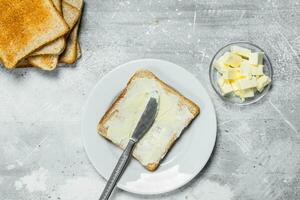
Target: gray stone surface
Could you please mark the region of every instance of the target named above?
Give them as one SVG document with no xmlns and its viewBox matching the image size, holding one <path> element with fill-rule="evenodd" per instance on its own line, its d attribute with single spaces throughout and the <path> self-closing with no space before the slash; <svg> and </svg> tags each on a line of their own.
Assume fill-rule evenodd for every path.
<svg viewBox="0 0 300 200">
<path fill-rule="evenodd" d="M 178 64 L 194 74 L 203 84 L 211 96 L 216 108 L 218 119 L 218 137 L 214 152 L 207 166 L 191 183 L 176 191 L 164 195 L 145 197 L 131 194 L 118 190 L 114 194 L 114 199 L 150 199 L 179 200 L 183 199 L 200 200 L 236 200 L 240 199 L 251 200 L 275 200 L 284 199 L 295 200 L 300 199 L 300 94 L 300 2 L 296 0 L 241 1 L 235 0 L 218 1 L 214 0 L 193 1 L 189 0 L 146 0 L 112 1 L 86 0 L 80 35 L 83 56 L 77 65 L 62 67 L 53 72 L 45 72 L 35 69 L 21 69 L 10 71 L 0 68 L 0 199 L 9 200 L 38 200 L 42 199 L 65 200 L 85 200 L 97 199 L 104 185 L 104 181 L 96 172 L 88 160 L 81 143 L 80 132 L 80 120 L 81 108 L 93 86 L 103 76 L 118 65 L 131 60 L 142 58 L 155 58 L 164 59 Z M 269 95 L 257 104 L 245 107 L 227 105 L 219 99 L 210 86 L 208 78 L 208 66 L 213 53 L 226 43 L 238 40 L 249 40 L 263 47 L 270 56 L 275 70 L 273 87 Z"/>
</svg>

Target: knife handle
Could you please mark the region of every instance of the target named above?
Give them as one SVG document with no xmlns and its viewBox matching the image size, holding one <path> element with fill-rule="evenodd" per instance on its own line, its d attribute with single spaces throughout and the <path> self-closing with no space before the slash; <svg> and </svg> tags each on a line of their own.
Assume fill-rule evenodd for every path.
<svg viewBox="0 0 300 200">
<path fill-rule="evenodd" d="M 126 167 L 130 160 L 132 151 L 135 144 L 135 141 L 134 141 L 130 139 L 126 147 L 118 161 L 118 162 L 113 171 L 101 195 L 99 200 L 108 200 L 112 192 L 120 178 L 124 171 Z"/>
</svg>

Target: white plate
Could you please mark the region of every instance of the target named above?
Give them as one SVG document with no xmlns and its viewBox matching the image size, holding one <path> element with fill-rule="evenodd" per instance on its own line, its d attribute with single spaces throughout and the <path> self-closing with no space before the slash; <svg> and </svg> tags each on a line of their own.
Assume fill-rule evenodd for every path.
<svg viewBox="0 0 300 200">
<path fill-rule="evenodd" d="M 215 144 L 217 127 L 215 111 L 211 99 L 199 81 L 190 73 L 175 64 L 166 61 L 151 59 L 143 59 L 134 61 L 121 65 L 102 78 L 96 85 L 89 96 L 87 101 L 83 109 L 82 130 L 83 143 L 89 159 L 101 176 L 106 179 L 109 177 L 121 154 L 121 150 L 97 134 L 96 128 L 99 121 L 114 99 L 125 86 L 127 82 L 134 72 L 141 68 L 147 69 L 151 71 L 168 84 L 176 89 L 199 105 L 201 110 L 200 115 L 196 118 L 188 129 L 184 132 L 155 172 L 149 172 L 139 164 L 136 160 L 132 160 L 126 170 L 119 182 L 118 187 L 129 192 L 140 194 L 158 194 L 171 191 L 180 187 L 192 180 L 201 170 L 205 165 L 211 154 Z"/>
</svg>

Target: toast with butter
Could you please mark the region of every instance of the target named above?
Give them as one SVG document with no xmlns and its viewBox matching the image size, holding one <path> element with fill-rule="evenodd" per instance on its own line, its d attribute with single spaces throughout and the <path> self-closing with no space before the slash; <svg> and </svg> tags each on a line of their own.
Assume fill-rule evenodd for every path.
<svg viewBox="0 0 300 200">
<path fill-rule="evenodd" d="M 162 160 L 175 142 L 180 136 L 185 127 L 187 127 L 200 112 L 199 107 L 193 102 L 168 85 L 157 77 L 151 72 L 147 70 L 140 70 L 133 75 L 121 93 L 101 119 L 97 128 L 99 134 L 123 149 L 125 148 L 142 113 L 146 103 L 148 94 L 154 91 L 158 92 L 159 96 L 159 103 L 157 116 L 152 126 L 141 140 L 137 143 L 132 155 L 147 169 L 151 171 L 156 170 Z"/>
</svg>

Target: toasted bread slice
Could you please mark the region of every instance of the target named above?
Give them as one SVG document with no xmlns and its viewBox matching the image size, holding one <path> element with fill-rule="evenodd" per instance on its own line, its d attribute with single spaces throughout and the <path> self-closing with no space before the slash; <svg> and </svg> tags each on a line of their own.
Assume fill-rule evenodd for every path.
<svg viewBox="0 0 300 200">
<path fill-rule="evenodd" d="M 63 18 L 60 15 L 53 5 L 52 0 L 0 0 L 0 28 L 1 32 L 0 37 L 0 58 L 7 68 L 14 68 L 17 63 L 23 58 L 40 47 L 62 36 L 67 33 L 69 29 Z"/>
<path fill-rule="evenodd" d="M 75 7 L 71 5 L 64 1 L 63 0 L 62 5 L 63 17 L 68 25 L 70 29 L 73 29 L 74 25 L 75 26 L 79 19 L 81 14 L 81 11 Z"/>
<path fill-rule="evenodd" d="M 147 96 L 154 91 L 157 91 L 159 95 L 159 106 L 157 116 L 152 126 L 141 140 L 137 144 L 133 152 L 133 156 L 145 167 L 152 172 L 158 167 L 160 162 L 170 149 L 173 144 L 180 136 L 182 132 L 200 112 L 199 108 L 196 104 L 162 81 L 151 72 L 146 70 L 142 70 L 136 72 L 131 78 L 121 93 L 101 119 L 97 128 L 100 135 L 101 135 L 123 149 L 125 148 L 136 125 L 147 103 Z"/>
<path fill-rule="evenodd" d="M 62 53 L 64 49 L 66 44 L 65 37 L 63 37 L 63 36 L 59 38 L 42 47 L 30 54 L 32 56 L 40 55 L 57 54 L 57 55 Z M 53 3 L 55 7 L 59 12 L 62 16 L 62 1 L 60 0 L 52 0 Z"/>
<path fill-rule="evenodd" d="M 66 45 L 66 40 L 64 36 L 63 36 L 59 38 L 42 47 L 34 52 L 29 55 L 31 56 L 26 59 L 27 63 L 29 63 L 30 66 L 34 66 L 45 70 L 52 70 L 56 68 L 56 66 L 54 67 L 53 65 L 58 62 L 58 55 L 62 53 L 63 52 Z M 55 7 L 60 13 L 62 16 L 62 1 L 60 0 L 52 0 L 53 3 Z M 16 64 L 19 65 L 19 64 L 20 63 Z"/>
<path fill-rule="evenodd" d="M 27 59 L 30 65 L 40 68 L 44 70 L 50 71 L 55 69 L 58 63 L 58 56 L 56 55 L 44 55 L 42 56 L 33 56 Z"/>
<path fill-rule="evenodd" d="M 66 41 L 65 37 L 61 37 L 55 40 L 56 41 L 51 42 L 45 46 L 37 50 L 30 54 L 30 56 L 43 55 L 55 54 L 57 55 L 62 53 L 63 52 L 66 45 Z"/>
<path fill-rule="evenodd" d="M 78 33 L 79 21 L 77 24 L 71 32 L 67 41 L 67 44 L 65 49 L 63 53 L 60 55 L 59 60 L 60 63 L 71 64 L 72 64 L 76 61 L 77 57 L 77 37 Z"/>
<path fill-rule="evenodd" d="M 80 47 L 79 45 L 77 48 L 78 40 L 78 27 L 80 23 L 80 19 L 82 11 L 83 3 L 83 1 L 81 0 L 65 0 L 62 2 L 75 7 L 80 11 L 80 16 L 76 25 L 76 26 L 71 32 L 68 38 L 67 44 L 65 50 L 61 56 L 60 57 L 59 62 L 62 63 L 69 64 L 73 64 L 81 55 L 81 51 L 78 55 L 78 47 L 80 51 Z"/>
</svg>

